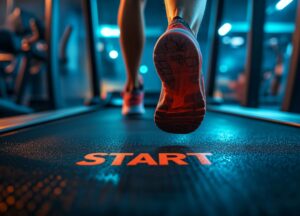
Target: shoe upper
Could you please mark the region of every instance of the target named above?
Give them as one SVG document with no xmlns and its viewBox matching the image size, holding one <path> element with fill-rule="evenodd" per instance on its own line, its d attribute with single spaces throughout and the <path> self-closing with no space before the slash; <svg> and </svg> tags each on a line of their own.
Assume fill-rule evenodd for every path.
<svg viewBox="0 0 300 216">
<path fill-rule="evenodd" d="M 126 106 L 135 106 L 139 105 L 143 103 L 144 96 L 144 92 L 141 90 L 133 90 L 135 91 L 127 92 L 123 92 L 122 94 L 123 100 L 123 104 Z"/>
<path fill-rule="evenodd" d="M 178 17 L 174 17 L 172 21 L 168 26 L 168 30 L 175 28 L 179 28 L 187 30 L 193 34 L 194 35 L 193 31 L 192 30 L 188 24 L 188 23 L 185 22 L 184 19 L 180 18 L 182 17 L 176 16 Z"/>
</svg>

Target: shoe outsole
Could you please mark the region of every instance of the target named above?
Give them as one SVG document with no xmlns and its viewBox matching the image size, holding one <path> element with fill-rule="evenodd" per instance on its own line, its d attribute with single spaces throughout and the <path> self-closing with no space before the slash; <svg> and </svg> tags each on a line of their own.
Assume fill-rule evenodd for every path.
<svg viewBox="0 0 300 216">
<path fill-rule="evenodd" d="M 159 102 L 156 109 L 154 118 L 157 127 L 166 132 L 182 134 L 190 133 L 196 130 L 203 120 L 205 113 L 205 99 L 203 85 L 200 81 L 202 62 L 201 52 L 193 38 L 181 30 L 170 30 L 160 37 L 154 49 L 154 62 L 159 76 L 162 82 L 162 90 Z"/>
<path fill-rule="evenodd" d="M 122 108 L 122 114 L 125 116 L 136 116 L 145 114 L 145 109 L 143 104 L 141 105 L 140 105 L 128 107 L 125 109 L 126 108 Z"/>
</svg>

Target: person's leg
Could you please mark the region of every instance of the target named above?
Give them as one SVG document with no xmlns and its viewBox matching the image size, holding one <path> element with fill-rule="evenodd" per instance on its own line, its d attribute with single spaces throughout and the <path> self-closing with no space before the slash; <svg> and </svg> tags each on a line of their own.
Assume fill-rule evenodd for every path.
<svg viewBox="0 0 300 216">
<path fill-rule="evenodd" d="M 143 49 L 145 40 L 144 27 L 144 11 L 146 0 L 121 0 L 120 3 L 118 18 L 118 22 L 120 29 L 120 40 L 122 51 L 123 56 L 126 67 L 127 79 L 123 93 L 123 99 L 122 114 L 128 116 L 126 115 L 131 115 L 142 114 L 145 112 L 143 98 L 144 100 L 143 85 L 138 73 Z"/>
<path fill-rule="evenodd" d="M 199 44 L 196 38 L 203 16 L 206 4 L 206 0 L 165 0 L 166 10 L 169 24 L 167 30 L 158 40 L 154 49 L 154 62 L 159 76 L 162 82 L 162 86 L 161 95 L 155 113 L 155 122 L 158 127 L 166 132 L 177 133 L 189 133 L 197 129 L 203 120 L 205 113 L 205 98 L 203 78 L 201 73 L 202 67 L 202 56 Z"/>
<path fill-rule="evenodd" d="M 118 18 L 118 22 L 120 29 L 120 39 L 122 51 L 126 67 L 127 76 L 127 80 L 125 88 L 126 91 L 132 91 L 132 89 L 140 87 L 139 86 L 138 72 L 143 49 L 145 40 L 144 31 L 144 9 L 146 1 L 144 0 L 121 0 L 120 2 Z"/>
<path fill-rule="evenodd" d="M 196 36 L 198 32 L 202 21 L 205 9 L 207 0 L 165 0 L 165 4 L 167 16 L 169 24 L 170 24 L 174 17 L 178 16 L 184 19 L 193 31 Z"/>
</svg>

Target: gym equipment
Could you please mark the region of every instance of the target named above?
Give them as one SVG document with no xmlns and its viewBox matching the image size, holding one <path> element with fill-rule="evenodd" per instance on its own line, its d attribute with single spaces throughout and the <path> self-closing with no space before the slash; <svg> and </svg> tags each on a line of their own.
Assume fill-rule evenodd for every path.
<svg viewBox="0 0 300 216">
<path fill-rule="evenodd" d="M 0 99 L 1 115 L 7 116 L 11 115 L 20 114 L 27 114 L 33 112 L 33 110 L 27 107 L 13 102 L 9 100 L 8 95 L 6 79 L 6 77 L 10 75 L 5 73 L 5 68 L 14 60 L 15 56 L 19 54 L 21 51 L 21 44 L 19 39 L 11 32 L 7 30 L 0 30 L 0 65 L 0 76 L 1 96 L 2 98 Z M 14 74 L 10 77 L 11 78 Z"/>
<path fill-rule="evenodd" d="M 40 86 L 43 71 L 47 62 L 47 45 L 45 39 L 45 30 L 41 22 L 31 14 L 19 8 L 16 8 L 8 19 L 9 26 L 14 32 L 4 29 L 0 30 L 0 36 L 1 40 L 0 48 L 0 52 L 5 55 L 9 54 L 14 56 L 15 62 L 3 60 L 0 59 L 0 63 L 2 64 L 1 73 L 1 86 L 2 91 L 1 95 L 6 95 L 9 90 L 8 85 L 4 83 L 6 80 L 13 81 L 13 90 L 11 95 L 16 104 L 23 105 L 24 110 L 19 110 L 12 109 L 10 114 L 9 109 L 2 113 L 2 115 L 8 115 L 25 114 L 29 112 L 38 111 L 42 109 L 46 109 L 48 108 L 34 106 L 33 109 L 26 108 L 26 92 L 30 85 L 32 88 L 31 92 L 42 92 L 41 85 Z M 62 65 L 67 62 L 66 49 L 72 30 L 72 26 L 67 26 L 60 41 L 60 54 L 59 52 L 60 61 Z M 15 68 L 15 72 L 5 73 L 5 68 L 9 62 L 10 66 Z M 42 101 L 40 101 L 34 104 L 40 105 Z"/>
</svg>

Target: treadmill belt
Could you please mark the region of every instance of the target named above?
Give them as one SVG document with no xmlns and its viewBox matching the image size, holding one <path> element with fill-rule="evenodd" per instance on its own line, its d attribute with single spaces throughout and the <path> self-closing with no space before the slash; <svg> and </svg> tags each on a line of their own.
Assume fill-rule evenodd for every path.
<svg viewBox="0 0 300 216">
<path fill-rule="evenodd" d="M 184 135 L 176 135 L 165 133 L 157 129 L 153 121 L 153 109 L 148 109 L 145 117 L 128 119 L 122 117 L 119 109 L 106 109 L 24 129 L 2 135 L 0 139 L 0 214 L 15 215 L 85 215 L 89 214 L 108 215 L 239 215 L 299 215 L 300 209 L 300 132 L 297 128 L 260 121 L 210 112 L 208 112 L 202 125 L 195 133 Z M 163 153 L 185 154 L 190 153 L 206 153 L 206 162 L 194 156 L 187 156 L 184 164 L 180 165 L 172 161 L 167 165 L 157 158 Z M 109 154 L 97 159 L 106 158 L 102 164 L 87 166 L 79 166 L 78 161 L 94 162 L 83 157 L 92 153 L 102 153 Z M 112 165 L 114 158 L 110 153 L 132 153 L 117 165 Z M 134 164 L 133 159 L 141 154 L 152 156 L 145 161 Z"/>
</svg>

